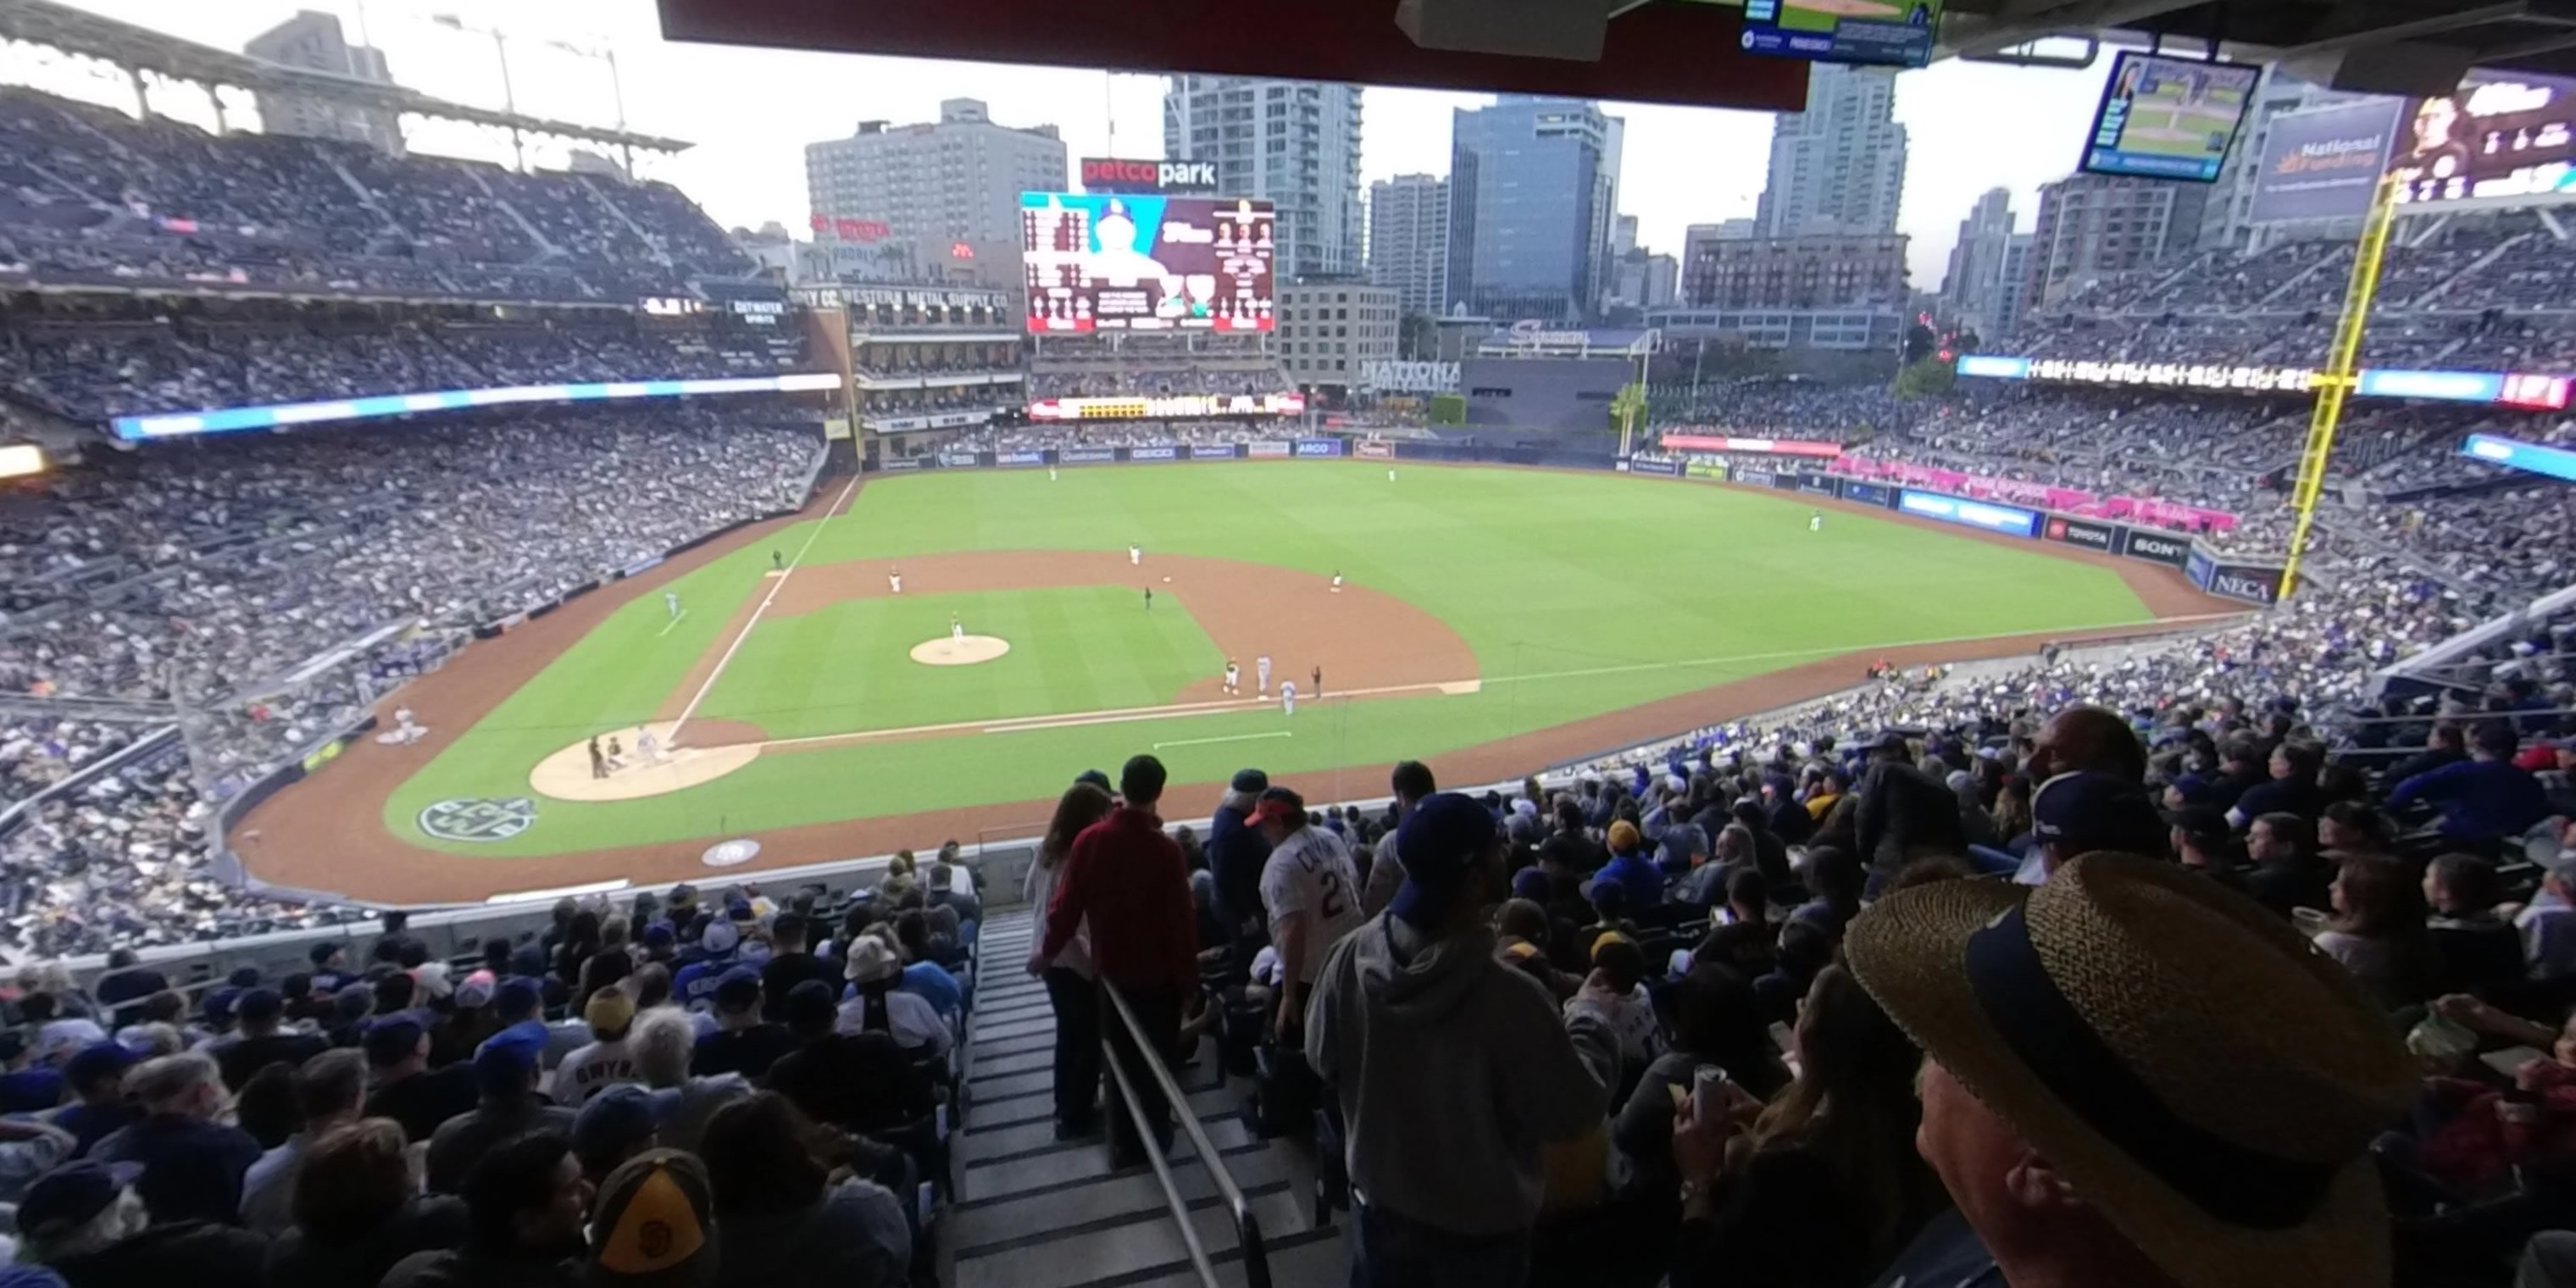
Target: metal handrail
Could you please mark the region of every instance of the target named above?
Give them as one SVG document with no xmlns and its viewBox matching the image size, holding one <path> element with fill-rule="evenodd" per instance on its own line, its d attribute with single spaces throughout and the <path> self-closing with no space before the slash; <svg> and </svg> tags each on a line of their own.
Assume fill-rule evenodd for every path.
<svg viewBox="0 0 2576 1288">
<path fill-rule="evenodd" d="M 1167 1103 L 1172 1116 L 1233 1216 L 1247 1288 L 1272 1288 L 1265 1243 L 1256 1213 L 1204 1132 L 1165 1063 L 1164 1053 L 1137 1021 L 1122 993 L 1104 976 L 1098 984 L 1138 1051 L 1154 1054 L 1143 1062 Z M 1188 1209 L 1162 1152 L 1147 1129 L 1141 1102 L 1105 1033 L 1102 1056 L 1112 1074 L 1124 1108 L 1147 1154 L 1158 1183 L 1180 1231 L 1193 1266 L 1205 1288 L 1219 1288 L 1214 1267 L 1188 1215 Z"/>
</svg>

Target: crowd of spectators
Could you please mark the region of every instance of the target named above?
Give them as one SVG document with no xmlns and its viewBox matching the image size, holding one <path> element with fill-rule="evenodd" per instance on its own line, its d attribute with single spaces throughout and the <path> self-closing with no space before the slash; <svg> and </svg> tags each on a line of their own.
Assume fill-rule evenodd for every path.
<svg viewBox="0 0 2576 1288">
<path fill-rule="evenodd" d="M 0 156 L 25 159 L 0 170 L 0 275 L 67 283 L 233 283 L 356 296 L 529 299 L 633 305 L 640 297 L 682 295 L 693 279 L 748 277 L 755 266 L 694 204 L 666 184 L 629 182 L 619 176 L 527 171 L 425 156 L 395 157 L 364 144 L 240 132 L 217 136 L 162 118 L 138 121 L 120 112 L 13 88 L 0 91 Z"/>
<path fill-rule="evenodd" d="M 121 416 L 360 396 L 561 382 L 774 375 L 805 369 L 800 334 L 719 327 L 657 329 L 632 325 L 442 324 L 353 319 L 335 327 L 302 322 L 216 323 L 199 320 L 69 321 L 32 315 L 0 318 L 0 391 L 46 411 L 85 423 Z"/>
<path fill-rule="evenodd" d="M 0 841 L 13 909 L 0 945 L 56 954 L 211 937 L 259 924 L 300 925 L 330 913 L 288 914 L 250 900 L 227 910 L 204 872 L 203 822 L 213 804 L 358 716 L 373 698 L 441 659 L 479 627 L 734 523 L 800 505 L 819 448 L 808 411 L 780 402 L 732 401 L 496 411 L 434 424 L 310 430 L 223 444 L 220 451 L 154 447 L 0 490 L 0 683 L 12 694 L 61 704 L 58 714 L 0 716 L 0 806 L 36 795 L 174 714 L 189 732 L 185 765 L 130 767 L 47 804 Z M 365 638 L 372 646 L 288 685 L 272 683 L 313 658 Z M 82 699 L 121 703 L 117 725 L 83 718 Z"/>
<path fill-rule="evenodd" d="M 543 934 L 489 940 L 467 957 L 437 960 L 394 913 L 379 936 L 321 942 L 291 975 L 244 967 L 205 989 L 184 991 L 124 950 L 87 989 L 46 967 L 16 973 L 0 1038 L 0 1202 L 12 1207 L 13 1283 L 81 1287 L 180 1281 L 240 1288 L 397 1288 L 747 1283 L 798 1273 L 850 1288 L 894 1288 L 926 1281 L 932 1265 L 926 1230 L 947 1187 L 946 1126 L 962 1110 L 957 1042 L 972 995 L 982 909 L 973 868 L 941 859 L 913 872 L 907 855 L 898 874 L 842 900 L 814 886 L 776 903 L 752 888 L 643 894 L 621 905 L 563 902 Z"/>
<path fill-rule="evenodd" d="M 1104 369 L 1097 365 L 1059 366 L 1042 363 L 1033 366 L 1029 378 L 1029 389 L 1033 398 L 1106 397 L 1253 396 L 1291 391 L 1297 386 L 1276 363 L 1156 363 L 1149 365 L 1125 365 Z"/>
</svg>

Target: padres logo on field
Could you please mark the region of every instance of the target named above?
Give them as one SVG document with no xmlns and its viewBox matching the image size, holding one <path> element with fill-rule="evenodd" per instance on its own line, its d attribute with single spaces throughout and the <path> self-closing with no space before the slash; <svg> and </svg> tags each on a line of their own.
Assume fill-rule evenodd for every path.
<svg viewBox="0 0 2576 1288">
<path fill-rule="evenodd" d="M 422 810 L 417 822 L 422 831 L 435 839 L 464 843 L 493 843 L 513 838 L 532 827 L 538 815 L 534 801 L 524 796 L 502 799 L 461 799 L 438 802 Z"/>
</svg>

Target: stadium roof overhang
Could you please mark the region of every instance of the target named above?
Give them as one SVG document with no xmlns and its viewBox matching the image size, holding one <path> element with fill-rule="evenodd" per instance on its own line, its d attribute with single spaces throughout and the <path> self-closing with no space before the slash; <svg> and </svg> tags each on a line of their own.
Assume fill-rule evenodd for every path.
<svg viewBox="0 0 2576 1288">
<path fill-rule="evenodd" d="M 1230 0 L 1122 0 L 1108 5 L 1072 5 L 1053 0 L 657 0 L 668 39 L 950 59 L 1512 92 L 1765 110 L 1798 110 L 1805 101 L 1806 63 L 1743 52 L 1741 6 L 1685 0 Z"/>
<path fill-rule="evenodd" d="M 2456 0 L 1949 0 L 1942 31 L 1944 49 L 1966 57 L 1990 57 L 2050 36 L 2088 36 L 2107 31 L 2137 33 L 2197 50 L 2216 40 L 2233 55 L 2255 61 L 2278 60 L 2303 77 L 2338 88 L 2408 95 L 2448 93 L 2471 66 L 2576 77 L 2576 0 L 2501 0 L 2489 4 Z"/>
<path fill-rule="evenodd" d="M 292 93 L 359 108 L 407 113 L 643 151 L 676 152 L 693 146 L 686 140 L 578 124 L 454 103 L 407 88 L 329 72 L 291 67 L 191 42 L 47 0 L 0 0 L 0 38 L 39 44 L 132 69 L 211 86 L 232 85 L 256 92 Z"/>
</svg>

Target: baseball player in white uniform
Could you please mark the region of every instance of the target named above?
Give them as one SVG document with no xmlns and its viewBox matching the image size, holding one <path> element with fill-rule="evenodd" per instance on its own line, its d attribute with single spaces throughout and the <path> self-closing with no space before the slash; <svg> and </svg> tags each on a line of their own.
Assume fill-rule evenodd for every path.
<svg viewBox="0 0 2576 1288">
<path fill-rule="evenodd" d="M 965 632 L 961 622 L 956 615 L 952 614 L 951 629 L 952 640 L 962 642 L 965 636 Z"/>
<path fill-rule="evenodd" d="M 1396 472 L 1394 468 L 1390 467 L 1387 472 L 1387 478 L 1391 483 L 1396 481 Z"/>
<path fill-rule="evenodd" d="M 1809 527 L 1811 533 L 1820 532 L 1823 524 L 1823 517 L 1820 510 L 1811 511 Z"/>
<path fill-rule="evenodd" d="M 1141 566 L 1141 547 L 1131 543 L 1129 551 L 1131 566 Z"/>
<path fill-rule="evenodd" d="M 1223 692 L 1229 695 L 1239 695 L 1240 667 L 1230 658 L 1225 667 L 1222 686 Z"/>
<path fill-rule="evenodd" d="M 666 607 L 671 619 L 675 621 L 680 617 L 682 611 L 680 598 L 675 591 L 666 591 L 665 596 Z"/>
<path fill-rule="evenodd" d="M 1270 657 L 1261 654 L 1256 661 L 1256 670 L 1259 695 L 1267 696 L 1272 665 Z"/>
<path fill-rule="evenodd" d="M 1283 679 L 1280 688 L 1284 715 L 1293 716 L 1296 708 L 1297 689 L 1292 680 Z"/>
<path fill-rule="evenodd" d="M 657 763 L 661 758 L 658 739 L 647 729 L 639 731 L 635 745 L 639 759 L 647 763 Z"/>
<path fill-rule="evenodd" d="M 898 569 L 890 570 L 889 577 L 890 585 L 892 594 L 898 595 L 902 594 L 902 575 Z"/>
<path fill-rule="evenodd" d="M 1332 576 L 1330 590 L 1337 594 L 1343 587 L 1343 576 L 1337 569 Z"/>
</svg>

